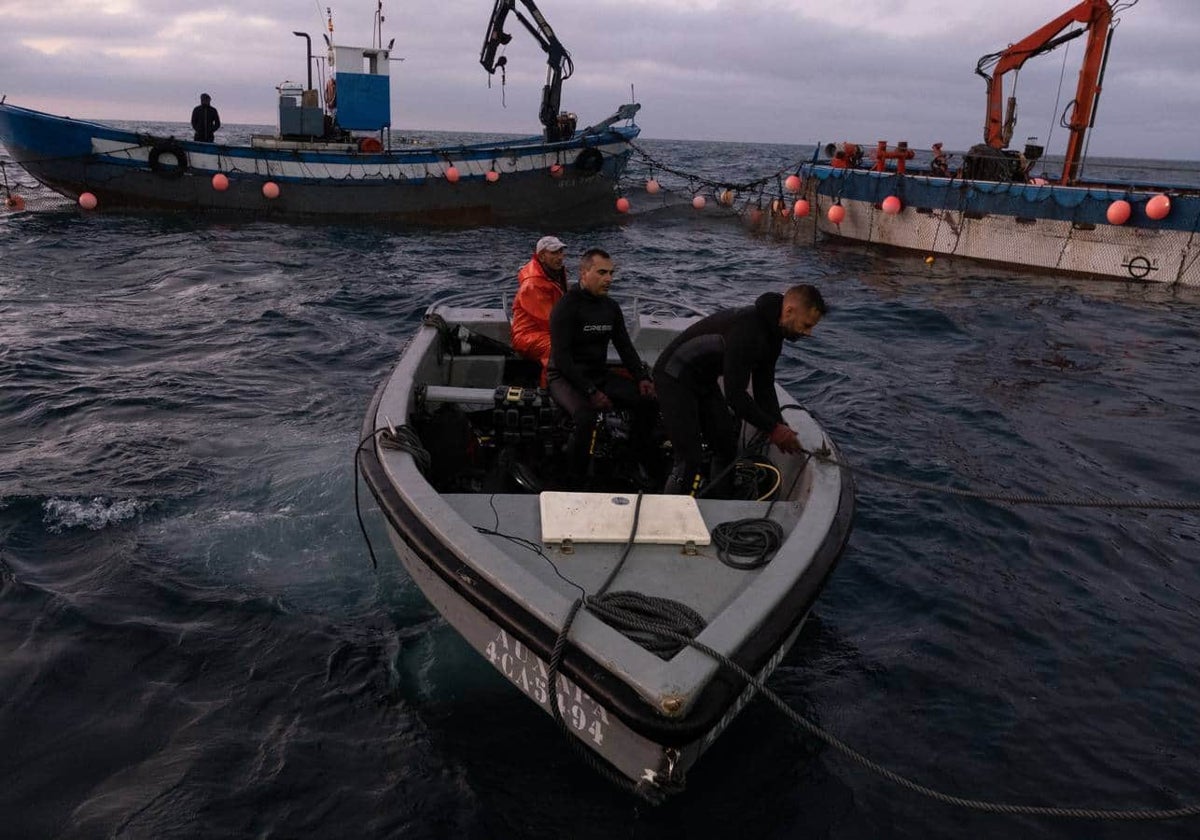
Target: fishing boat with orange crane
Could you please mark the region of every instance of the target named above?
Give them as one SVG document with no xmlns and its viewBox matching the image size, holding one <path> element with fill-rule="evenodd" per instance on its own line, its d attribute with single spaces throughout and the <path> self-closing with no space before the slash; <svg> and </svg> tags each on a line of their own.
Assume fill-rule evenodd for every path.
<svg viewBox="0 0 1200 840">
<path fill-rule="evenodd" d="M 329 19 L 325 58 L 315 60 L 308 34 L 300 32 L 308 47 L 307 84 L 287 82 L 278 85 L 278 133 L 253 136 L 248 146 L 142 133 L 19 107 L 0 98 L 0 139 L 14 160 L 42 184 L 90 210 L 207 212 L 282 219 L 376 220 L 421 225 L 540 224 L 551 218 L 557 226 L 611 216 L 617 183 L 640 129 L 632 120 L 640 107 L 635 102 L 620 106 L 613 115 L 580 130 L 575 114 L 560 110 L 562 84 L 574 70 L 570 56 L 532 0 L 496 0 L 479 59 L 490 75 L 507 63 L 499 51 L 513 38 L 504 27 L 513 14 L 546 52 L 548 67 L 540 113 L 542 135 L 478 144 L 422 147 L 392 140 L 390 71 L 393 42 L 382 43 L 382 2 L 377 3 L 373 43 L 368 47 L 334 43 Z M 24 198 L 11 190 L 7 176 L 0 186 L 9 209 L 24 207 Z M 313 63 L 325 77 L 323 85 L 313 85 Z"/>
<path fill-rule="evenodd" d="M 826 155 L 800 167 L 801 212 L 811 213 L 815 229 L 826 236 L 920 251 L 928 255 L 949 255 L 1072 274 L 1171 284 L 1200 285 L 1200 191 L 1182 186 L 1088 179 L 1084 174 L 1088 133 L 1092 129 L 1118 14 L 1137 3 L 1084 0 L 1004 50 L 981 57 L 975 72 L 985 79 L 987 108 L 983 141 L 966 152 L 958 169 L 935 166 L 920 168 L 911 163 L 917 155 L 904 143 L 879 142 L 873 156 L 866 149 L 827 147 Z M 1004 97 L 1004 79 L 1028 62 L 1081 36 L 1086 44 L 1075 95 L 1062 119 L 1068 134 L 1060 171 L 1035 174 L 1038 165 L 1048 166 L 1043 147 L 1030 140 L 1021 151 L 1010 147 L 1016 124 L 1016 96 Z M 853 165 L 853 152 L 865 153 L 859 166 Z"/>
</svg>

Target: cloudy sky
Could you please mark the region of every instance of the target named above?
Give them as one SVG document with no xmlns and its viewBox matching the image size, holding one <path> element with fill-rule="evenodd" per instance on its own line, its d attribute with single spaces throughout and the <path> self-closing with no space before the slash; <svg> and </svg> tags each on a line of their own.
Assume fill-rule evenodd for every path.
<svg viewBox="0 0 1200 840">
<path fill-rule="evenodd" d="M 973 73 L 978 58 L 1022 38 L 1074 5 L 1070 0 L 823 0 L 537 0 L 539 7 L 574 60 L 576 73 L 564 86 L 563 105 L 586 124 L 606 116 L 634 93 L 643 106 L 638 121 L 645 137 L 803 143 L 845 139 L 903 141 L 924 149 L 937 139 L 960 151 L 981 140 L 985 83 Z M 186 121 L 201 91 L 209 91 L 227 123 L 274 124 L 276 84 L 305 78 L 304 41 L 291 32 L 308 31 L 318 52 L 328 0 L 53 0 L 0 0 L 0 13 L 7 39 L 0 55 L 0 91 L 14 104 L 81 118 Z M 514 18 L 510 18 L 509 73 L 504 89 L 477 64 L 493 0 L 385 1 L 384 41 L 396 38 L 393 69 L 393 126 L 398 132 L 432 129 L 534 133 L 546 66 L 543 52 Z M 1200 160 L 1200 1 L 1142 0 L 1120 15 L 1090 151 L 1091 155 Z M 1019 120 L 1013 145 L 1032 135 L 1059 152 L 1066 137 L 1056 118 L 1072 98 L 1084 41 L 1079 38 L 1056 52 L 1030 60 L 1018 77 Z M 333 3 L 334 42 L 370 46 L 376 0 L 339 0 Z"/>
</svg>

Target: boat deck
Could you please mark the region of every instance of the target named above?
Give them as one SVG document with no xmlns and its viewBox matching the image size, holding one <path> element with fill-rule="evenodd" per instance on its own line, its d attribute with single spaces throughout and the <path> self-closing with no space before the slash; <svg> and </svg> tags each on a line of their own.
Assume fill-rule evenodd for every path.
<svg viewBox="0 0 1200 840">
<path fill-rule="evenodd" d="M 526 494 L 446 494 L 442 498 L 468 523 L 476 528 L 500 533 L 483 535 L 491 544 L 562 595 L 572 599 L 580 594 L 568 581 L 592 595 L 596 594 L 623 555 L 626 542 L 574 543 L 569 554 L 559 545 L 543 545 L 538 495 Z M 607 591 L 629 590 L 670 598 L 690 606 L 708 620 L 720 613 L 760 572 L 734 569 L 719 561 L 715 544 L 695 546 L 695 554 L 688 554 L 682 545 L 659 543 L 636 543 Z M 766 502 L 698 499 L 698 505 L 708 532 L 722 522 L 763 516 L 770 504 Z M 792 503 L 777 503 L 770 513 L 789 534 L 799 518 L 799 507 Z M 542 554 L 517 542 L 513 538 L 541 547 Z"/>
</svg>

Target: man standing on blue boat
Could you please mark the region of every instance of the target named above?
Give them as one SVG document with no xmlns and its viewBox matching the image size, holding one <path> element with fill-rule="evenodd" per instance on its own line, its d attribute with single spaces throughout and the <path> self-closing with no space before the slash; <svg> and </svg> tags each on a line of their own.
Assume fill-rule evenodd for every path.
<svg viewBox="0 0 1200 840">
<path fill-rule="evenodd" d="M 203 93 L 200 98 L 201 104 L 195 107 L 192 112 L 191 123 L 195 133 L 193 138 L 199 142 L 213 142 L 215 133 L 221 126 L 219 115 L 217 109 L 211 105 L 211 96 L 207 93 Z"/>
<path fill-rule="evenodd" d="M 656 415 L 655 391 L 648 366 L 641 360 L 629 336 L 620 306 L 608 296 L 614 272 L 611 256 L 601 248 L 590 248 L 582 256 L 578 284 L 572 287 L 554 307 L 550 316 L 551 349 L 548 371 L 549 389 L 553 400 L 572 417 L 575 426 L 570 469 L 576 479 L 580 478 L 588 461 L 598 414 L 618 407 L 632 409 L 634 413 L 631 439 L 635 446 L 649 450 L 653 443 L 653 427 Z M 608 347 L 611 340 L 632 379 L 609 370 Z"/>
<path fill-rule="evenodd" d="M 728 469 L 736 457 L 739 422 L 746 421 L 768 435 L 770 442 L 786 455 L 799 452 L 801 447 L 795 432 L 783 420 L 775 389 L 775 368 L 784 340 L 792 341 L 810 334 L 826 310 L 826 304 L 817 288 L 808 284 L 791 287 L 784 294 L 764 293 L 753 306 L 716 312 L 685 329 L 660 353 L 654 369 L 654 380 L 666 428 L 674 453 L 674 463 L 663 492 L 670 494 L 695 493 L 701 483 L 702 441 L 706 441 L 714 457 L 709 473 L 713 481 Z M 723 378 L 723 392 L 717 380 Z"/>
</svg>

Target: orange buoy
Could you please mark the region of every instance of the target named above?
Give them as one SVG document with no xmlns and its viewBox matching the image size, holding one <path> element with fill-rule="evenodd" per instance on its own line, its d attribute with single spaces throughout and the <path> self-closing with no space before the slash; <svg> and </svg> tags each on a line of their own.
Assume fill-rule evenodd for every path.
<svg viewBox="0 0 1200 840">
<path fill-rule="evenodd" d="M 1151 198 L 1147 203 L 1145 212 L 1148 217 L 1153 220 L 1160 220 L 1164 218 L 1169 214 L 1171 208 L 1170 197 L 1163 193 L 1160 193 Z"/>
<path fill-rule="evenodd" d="M 98 204 L 98 199 L 92 192 L 84 192 L 78 197 L 78 202 L 81 207 L 86 210 L 92 210 L 96 208 Z"/>
<path fill-rule="evenodd" d="M 7 208 L 14 211 L 23 211 L 26 206 L 25 200 L 20 195 L 10 194 L 6 199 L 5 203 Z"/>
<path fill-rule="evenodd" d="M 803 182 L 798 175 L 792 174 L 785 179 L 785 187 L 790 193 L 799 193 Z"/>
<path fill-rule="evenodd" d="M 750 211 L 749 216 L 750 226 L 756 228 L 761 223 L 763 212 L 761 209 L 756 207 Z"/>
<path fill-rule="evenodd" d="M 840 225 L 844 221 L 846 214 L 845 208 L 839 204 L 834 204 L 827 210 L 827 217 L 829 221 L 836 225 Z"/>
<path fill-rule="evenodd" d="M 735 194 L 733 190 L 729 189 L 725 189 L 718 194 L 718 204 L 728 207 L 733 205 L 735 198 Z"/>
<path fill-rule="evenodd" d="M 383 146 L 380 140 L 374 137 L 361 137 L 358 142 L 358 148 L 360 152 L 367 153 L 378 153 L 383 151 Z"/>
<path fill-rule="evenodd" d="M 460 176 L 459 172 L 455 166 L 451 165 L 446 169 L 445 174 L 446 179 L 451 183 L 458 183 Z"/>
<path fill-rule="evenodd" d="M 810 203 L 804 199 L 799 199 L 794 203 L 793 210 L 794 215 L 798 218 L 807 217 L 811 211 Z"/>
<path fill-rule="evenodd" d="M 890 215 L 894 215 L 899 213 L 901 209 L 901 202 L 899 198 L 893 195 L 889 195 L 882 201 L 881 206 L 883 213 Z"/>
<path fill-rule="evenodd" d="M 229 180 L 227 176 L 222 173 L 217 173 L 212 176 L 211 182 L 213 189 L 221 193 L 229 188 Z"/>
<path fill-rule="evenodd" d="M 693 207 L 697 210 L 702 210 L 706 205 L 706 200 L 702 195 L 697 195 L 693 197 L 692 203 Z"/>
<path fill-rule="evenodd" d="M 552 177 L 557 179 L 562 177 L 564 173 L 564 168 L 561 164 L 555 163 L 550 168 L 550 173 Z"/>
<path fill-rule="evenodd" d="M 261 187 L 263 196 L 271 200 L 278 198 L 280 191 L 279 185 L 272 181 L 268 181 Z"/>
<path fill-rule="evenodd" d="M 627 213 L 630 208 L 630 203 L 628 199 L 622 196 L 616 200 L 616 208 L 619 213 Z"/>
<path fill-rule="evenodd" d="M 661 188 L 659 182 L 652 178 L 646 181 L 645 187 L 647 192 L 651 194 L 657 194 Z"/>
<path fill-rule="evenodd" d="M 1106 214 L 1107 221 L 1113 225 L 1122 225 L 1126 223 L 1131 216 L 1132 210 L 1130 203 L 1124 199 L 1119 199 L 1112 202 L 1107 209 Z"/>
<path fill-rule="evenodd" d="M 498 181 L 500 177 L 500 173 L 492 168 L 491 170 L 488 170 L 485 176 L 486 181 L 490 183 L 494 183 Z"/>
</svg>

